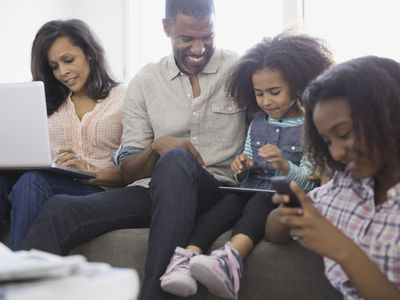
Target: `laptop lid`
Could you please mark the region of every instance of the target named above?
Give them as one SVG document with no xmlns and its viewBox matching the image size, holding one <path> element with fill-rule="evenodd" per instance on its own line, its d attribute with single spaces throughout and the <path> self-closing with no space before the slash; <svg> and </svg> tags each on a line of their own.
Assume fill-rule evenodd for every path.
<svg viewBox="0 0 400 300">
<path fill-rule="evenodd" d="M 52 165 L 48 128 L 45 94 L 44 86 L 43 82 L 37 81 L 32 82 L 14 83 L 6 83 L 0 84 L 0 138 L 1 142 L 0 151 L 0 169 L 7 169 L 12 170 L 17 169 L 50 169 Z M 96 176 L 92 173 L 76 169 L 68 168 L 68 173 L 71 177 L 75 172 L 77 178 L 87 178 Z M 83 177 L 79 175 L 83 173 Z M 57 173 L 63 173 L 62 171 Z"/>
<path fill-rule="evenodd" d="M 32 167 L 47 167 L 51 166 L 51 158 L 47 119 L 46 104 L 45 99 L 44 86 L 42 82 L 27 82 L 25 83 L 12 83 L 0 84 L 0 138 L 2 142 L 0 149 L 0 167 L 5 168 Z"/>
</svg>

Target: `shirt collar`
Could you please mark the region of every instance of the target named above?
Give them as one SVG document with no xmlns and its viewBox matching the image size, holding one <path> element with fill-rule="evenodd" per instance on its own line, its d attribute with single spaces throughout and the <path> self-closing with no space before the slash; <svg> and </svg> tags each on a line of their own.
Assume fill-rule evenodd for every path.
<svg viewBox="0 0 400 300">
<path fill-rule="evenodd" d="M 210 74 L 217 73 L 219 67 L 221 63 L 221 53 L 220 51 L 216 49 L 213 54 L 210 60 L 204 68 L 200 73 L 205 74 Z M 180 70 L 176 64 L 173 52 L 168 58 L 167 61 L 168 74 L 169 80 L 172 80 L 177 77 L 184 74 L 180 71 Z"/>
</svg>

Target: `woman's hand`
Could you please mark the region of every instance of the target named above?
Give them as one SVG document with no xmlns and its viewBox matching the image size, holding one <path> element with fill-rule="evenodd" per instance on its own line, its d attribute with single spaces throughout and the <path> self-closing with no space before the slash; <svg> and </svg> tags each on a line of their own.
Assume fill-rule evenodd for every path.
<svg viewBox="0 0 400 300">
<path fill-rule="evenodd" d="M 240 174 L 252 168 L 253 166 L 253 161 L 246 155 L 242 153 L 242 154 L 239 155 L 235 157 L 235 158 L 231 164 L 231 168 L 232 172 L 236 175 Z"/>
<path fill-rule="evenodd" d="M 90 164 L 87 162 L 74 151 L 71 149 L 63 149 L 58 152 L 58 156 L 56 160 L 55 161 L 56 164 L 71 167 L 82 170 L 89 170 L 89 168 Z"/>
<path fill-rule="evenodd" d="M 289 169 L 289 164 L 287 160 L 282 156 L 282 152 L 281 151 L 276 145 L 270 144 L 265 144 L 265 145 L 261 147 L 258 151 L 258 155 L 262 157 L 272 165 L 274 169 L 279 170 L 280 174 L 282 175 L 286 175 Z"/>
</svg>

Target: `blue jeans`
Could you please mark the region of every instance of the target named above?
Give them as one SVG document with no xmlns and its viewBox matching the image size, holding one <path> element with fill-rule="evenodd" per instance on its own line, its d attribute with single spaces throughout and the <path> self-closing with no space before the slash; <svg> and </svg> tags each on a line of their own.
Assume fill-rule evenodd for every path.
<svg viewBox="0 0 400 300">
<path fill-rule="evenodd" d="M 173 299 L 174 297 L 162 291 L 159 278 L 163 275 L 176 247 L 185 247 L 190 237 L 197 218 L 222 199 L 223 195 L 217 187 L 221 184 L 195 160 L 193 156 L 183 149 L 176 149 L 167 153 L 160 158 L 153 171 L 150 192 L 152 200 L 152 216 L 149 236 L 148 253 L 145 269 L 144 282 L 140 300 L 165 299 Z"/>
<path fill-rule="evenodd" d="M 150 196 L 147 188 L 135 186 L 123 187 L 83 196 L 56 195 L 47 202 L 26 236 L 21 245 L 20 249 L 29 249 L 33 248 L 61 255 L 67 255 L 72 248 L 77 245 L 92 239 L 102 234 L 113 230 L 127 228 L 147 228 L 150 224 L 151 202 Z"/>
<path fill-rule="evenodd" d="M 11 247 L 14 251 L 19 247 L 20 243 L 39 214 L 44 205 L 54 194 L 86 195 L 104 190 L 97 186 L 89 185 L 65 176 L 48 173 L 40 171 L 29 171 L 22 174 L 14 184 L 9 195 L 9 200 L 11 204 Z"/>
<path fill-rule="evenodd" d="M 141 300 L 155 300 L 170 299 L 174 297 L 162 291 L 159 279 L 165 271 L 176 246 L 184 247 L 189 240 L 196 218 L 205 212 L 223 197 L 218 188 L 220 183 L 197 162 L 186 150 L 178 148 L 170 151 L 160 157 L 153 171 L 151 184 L 149 189 L 134 186 L 116 189 L 86 196 L 77 196 L 58 195 L 50 199 L 35 222 L 22 244 L 23 249 L 35 248 L 65 255 L 76 245 L 109 231 L 122 228 L 131 228 L 150 227 L 149 242 Z"/>
</svg>

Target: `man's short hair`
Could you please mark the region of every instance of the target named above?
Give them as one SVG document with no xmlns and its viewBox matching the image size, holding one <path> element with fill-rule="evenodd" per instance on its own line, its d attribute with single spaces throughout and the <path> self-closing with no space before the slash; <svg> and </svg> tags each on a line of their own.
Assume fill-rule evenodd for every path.
<svg viewBox="0 0 400 300">
<path fill-rule="evenodd" d="M 166 0 L 165 7 L 165 17 L 169 19 L 174 19 L 178 13 L 188 16 L 197 18 L 201 18 L 210 16 L 214 14 L 214 0 Z"/>
</svg>

